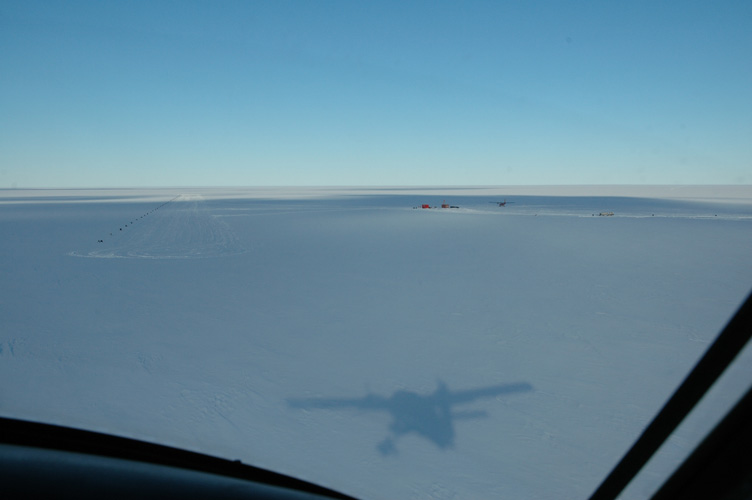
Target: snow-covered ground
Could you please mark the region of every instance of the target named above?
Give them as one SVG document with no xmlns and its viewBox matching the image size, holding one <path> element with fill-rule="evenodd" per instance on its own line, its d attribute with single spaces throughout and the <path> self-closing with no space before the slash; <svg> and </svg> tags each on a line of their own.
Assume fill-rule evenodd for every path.
<svg viewBox="0 0 752 500">
<path fill-rule="evenodd" d="M 586 498 L 620 458 L 695 363 L 752 287 L 752 197 L 749 188 L 515 188 L 353 188 L 97 190 L 0 191 L 0 380 L 0 414 L 130 436 L 229 458 L 287 473 L 367 499 L 420 498 Z M 751 382 L 752 352 L 748 348 L 721 382 L 623 497 L 645 498 Z M 420 205 L 439 206 L 444 202 L 460 208 L 423 210 Z"/>
</svg>

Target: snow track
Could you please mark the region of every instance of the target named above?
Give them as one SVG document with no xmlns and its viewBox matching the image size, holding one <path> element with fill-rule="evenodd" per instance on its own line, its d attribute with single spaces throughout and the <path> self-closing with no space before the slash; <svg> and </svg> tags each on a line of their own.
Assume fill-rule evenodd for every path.
<svg viewBox="0 0 752 500">
<path fill-rule="evenodd" d="M 98 258 L 184 259 L 218 257 L 239 254 L 245 251 L 232 230 L 221 218 L 214 216 L 206 206 L 203 197 L 199 195 L 183 194 L 155 209 L 150 211 L 119 227 L 114 227 L 113 231 L 96 242 L 96 246 L 80 251 L 72 251 L 69 255 L 81 257 Z"/>
</svg>

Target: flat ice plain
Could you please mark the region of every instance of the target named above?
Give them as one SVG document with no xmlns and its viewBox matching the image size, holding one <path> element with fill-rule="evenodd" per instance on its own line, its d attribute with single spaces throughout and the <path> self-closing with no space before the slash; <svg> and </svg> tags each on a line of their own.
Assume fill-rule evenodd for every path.
<svg viewBox="0 0 752 500">
<path fill-rule="evenodd" d="M 364 499 L 533 498 L 588 498 L 685 376 L 752 288 L 752 191 L 747 187 L 342 188 L 77 190 L 0 190 L 0 318 L 0 415 L 67 425 L 142 439 L 242 461 L 306 479 Z M 647 497 L 751 383 L 752 353 L 748 348 L 622 498 Z M 419 209 L 423 203 L 437 208 L 445 201 L 457 209 Z"/>
</svg>

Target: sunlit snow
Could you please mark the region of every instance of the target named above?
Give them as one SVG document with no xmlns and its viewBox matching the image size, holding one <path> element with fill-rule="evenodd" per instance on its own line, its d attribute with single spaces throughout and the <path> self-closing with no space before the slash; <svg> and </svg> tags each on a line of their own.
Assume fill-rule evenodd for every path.
<svg viewBox="0 0 752 500">
<path fill-rule="evenodd" d="M 586 498 L 621 457 L 709 345 L 752 287 L 752 207 L 749 190 L 730 188 L 646 188 L 642 189 L 520 188 L 355 188 L 0 191 L 0 262 L 3 285 L 0 294 L 0 414 L 108 432 L 230 458 L 300 477 L 363 498 Z M 748 349 L 700 413 L 684 426 L 625 497 L 644 498 L 750 383 L 752 356 Z"/>
</svg>

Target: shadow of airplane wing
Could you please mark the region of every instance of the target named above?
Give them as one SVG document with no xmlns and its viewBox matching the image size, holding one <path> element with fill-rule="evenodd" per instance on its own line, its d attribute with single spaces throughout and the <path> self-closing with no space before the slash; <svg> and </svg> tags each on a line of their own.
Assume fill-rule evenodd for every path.
<svg viewBox="0 0 752 500">
<path fill-rule="evenodd" d="M 478 399 L 495 397 L 500 395 L 523 392 L 527 392 L 533 389 L 531 385 L 527 383 L 506 384 L 466 390 L 452 391 L 447 390 L 445 384 L 440 383 L 439 391 L 447 391 L 446 396 L 450 404 L 460 404 L 474 401 Z"/>
</svg>

